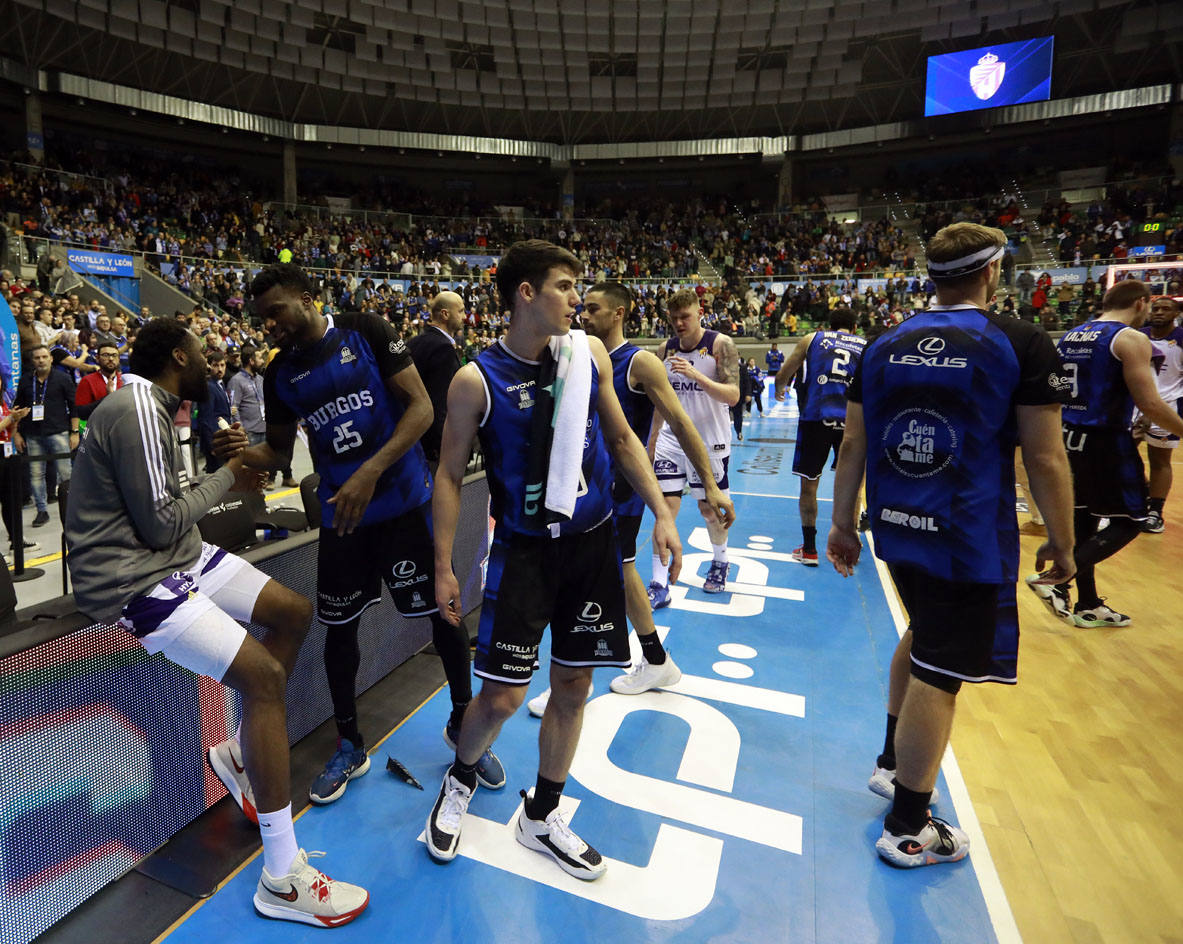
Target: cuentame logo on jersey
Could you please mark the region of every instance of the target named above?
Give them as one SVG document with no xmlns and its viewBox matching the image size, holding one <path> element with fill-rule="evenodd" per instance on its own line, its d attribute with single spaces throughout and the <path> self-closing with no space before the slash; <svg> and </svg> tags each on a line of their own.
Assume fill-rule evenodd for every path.
<svg viewBox="0 0 1183 944">
<path fill-rule="evenodd" d="M 885 425 L 882 437 L 882 445 L 886 458 L 894 470 L 907 477 L 919 479 L 928 478 L 941 472 L 951 463 L 959 448 L 959 439 L 957 431 L 947 418 L 935 410 L 926 408 L 908 408 L 898 413 Z"/>
</svg>

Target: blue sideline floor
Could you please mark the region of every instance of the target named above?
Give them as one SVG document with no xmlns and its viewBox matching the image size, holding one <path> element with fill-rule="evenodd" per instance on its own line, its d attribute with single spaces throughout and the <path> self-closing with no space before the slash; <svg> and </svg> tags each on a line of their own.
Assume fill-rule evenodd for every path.
<svg viewBox="0 0 1183 944">
<path fill-rule="evenodd" d="M 502 791 L 479 790 L 470 808 L 457 860 L 446 866 L 431 861 L 419 836 L 449 757 L 440 737 L 448 706 L 446 692 L 438 693 L 374 750 L 374 768 L 331 807 L 312 808 L 296 822 L 301 845 L 329 853 L 317 862 L 331 875 L 365 885 L 372 892 L 369 910 L 351 925 L 332 931 L 258 918 L 250 904 L 262 859 L 252 861 L 168 934 L 170 944 L 244 939 L 260 942 L 404 940 L 418 942 L 473 940 L 528 942 L 638 941 L 735 942 L 981 942 L 1018 940 L 954 762 L 946 761 L 937 813 L 970 829 L 977 843 L 969 859 L 955 865 L 899 872 L 878 861 L 873 849 L 887 804 L 865 788 L 882 740 L 888 660 L 899 635 L 869 551 L 855 578 L 843 581 L 826 562 L 812 570 L 787 559 L 800 540 L 796 479 L 790 474 L 796 410 L 777 403 L 767 416 L 745 423 L 746 442 L 735 446 L 731 468 L 738 519 L 732 531 L 729 592 L 710 598 L 699 589 L 712 555 L 695 505 L 684 500 L 679 523 L 686 551 L 684 577 L 672 606 L 656 615 L 685 678 L 675 689 L 631 698 L 607 692 L 613 669 L 600 671 L 564 801 L 574 829 L 611 860 L 606 877 L 582 884 L 515 842 L 512 829 L 523 790 L 535 781 L 538 721 L 522 711 L 507 722 L 495 747 L 510 774 Z M 422 793 L 384 772 L 388 754 L 402 761 L 425 786 Z M 828 531 L 829 501 L 822 500 L 819 543 Z M 639 560 L 644 578 L 650 569 L 647 543 Z M 827 473 L 820 495 L 830 497 L 833 477 Z M 538 676 L 529 693 L 541 692 L 547 681 Z"/>
</svg>

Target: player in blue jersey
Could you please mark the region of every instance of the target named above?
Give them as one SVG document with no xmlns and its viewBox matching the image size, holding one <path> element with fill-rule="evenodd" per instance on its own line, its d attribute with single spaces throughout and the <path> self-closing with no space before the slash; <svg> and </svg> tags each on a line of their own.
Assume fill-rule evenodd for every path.
<svg viewBox="0 0 1183 944">
<path fill-rule="evenodd" d="M 1052 587 L 1030 577 L 1031 587 L 1057 616 L 1079 627 L 1126 626 L 1131 618 L 1107 606 L 1096 590 L 1095 567 L 1134 539 L 1149 519 L 1147 483 L 1130 424 L 1135 404 L 1146 420 L 1167 434 L 1183 435 L 1183 420 L 1176 407 L 1164 403 L 1157 389 L 1150 338 L 1137 330 L 1146 320 L 1151 307 L 1149 290 L 1144 283 L 1131 279 L 1116 284 L 1103 295 L 1101 317 L 1069 330 L 1057 344 L 1072 395 L 1064 410 L 1063 436 L 1072 468 L 1076 515 L 1077 602 L 1072 608 L 1066 580 Z M 1109 518 L 1108 526 L 1098 529 L 1101 517 Z"/>
<path fill-rule="evenodd" d="M 676 579 L 682 552 L 672 516 L 663 499 L 643 445 L 630 428 L 613 389 L 611 361 L 600 340 L 577 333 L 568 338 L 579 297 L 574 287 L 582 265 L 571 252 L 538 239 L 515 243 L 499 261 L 497 287 L 511 318 L 506 335 L 457 373 L 451 385 L 434 500 L 437 603 L 452 622 L 462 613 L 459 585 L 449 565 L 459 512 L 460 485 L 474 434 L 483 445 L 495 527 L 484 594 L 474 671 L 484 680 L 464 719 L 456 754 L 428 818 L 425 838 L 430 855 L 445 862 L 456 856 L 463 818 L 476 787 L 475 764 L 523 701 L 546 625 L 551 627 L 550 699 L 540 725 L 538 778 L 517 819 L 516 838 L 523 845 L 553 858 L 562 869 L 582 880 L 597 879 L 607 868 L 600 854 L 567 827 L 558 806 L 577 743 L 593 667 L 629 665 L 625 601 L 613 517 L 612 470 L 620 471 L 656 516 L 654 543 L 664 555 Z M 560 426 L 568 419 L 586 431 L 582 439 L 550 438 L 553 417 Z M 555 363 L 571 365 L 565 377 Z"/>
<path fill-rule="evenodd" d="M 846 389 L 859 363 L 867 341 L 853 333 L 856 317 L 848 307 L 838 305 L 830 313 L 830 330 L 816 331 L 802 338 L 775 376 L 775 397 L 782 401 L 788 383 L 804 365 L 806 393 L 798 395 L 799 418 L 792 470 L 800 479 L 799 512 L 804 543 L 792 552 L 792 559 L 808 566 L 818 566 L 816 545 L 817 493 L 821 476 L 832 451 L 836 458 L 842 439 L 846 413 Z"/>
<path fill-rule="evenodd" d="M 721 492 L 710 471 L 710 454 L 670 384 L 664 366 L 656 356 L 625 340 L 623 328 L 632 304 L 632 293 L 622 282 L 600 282 L 585 293 L 583 320 L 589 334 L 600 339 L 608 351 L 613 367 L 615 391 L 631 428 L 642 442 L 648 442 L 655 408 L 674 434 L 703 485 L 706 503 L 719 511 L 724 529 L 733 525 L 735 514 L 731 500 Z M 637 633 L 643 656 L 631 672 L 613 679 L 610 686 L 616 693 L 635 694 L 676 683 L 681 675 L 657 635 L 645 585 L 635 565 L 636 543 L 645 503 L 623 475 L 616 474 L 613 493 L 628 616 Z"/>
<path fill-rule="evenodd" d="M 264 375 L 266 442 L 248 449 L 246 461 L 253 468 L 276 469 L 289 464 L 298 421 L 303 420 L 317 452 L 323 522 L 318 543 L 318 616 L 326 628 L 324 659 L 339 737 L 336 751 L 310 789 L 312 802 L 329 803 L 343 795 L 349 780 L 365 774 L 371 766 L 357 718 L 355 688 L 360 661 L 358 630 L 362 612 L 379 601 L 384 580 L 401 616 L 431 619 L 433 643 L 443 662 L 453 706 L 443 737 L 452 747 L 471 694 L 469 642 L 464 630 L 440 616 L 435 601 L 430 509 L 431 479 L 419 438 L 432 422 L 432 404 L 403 342 L 390 324 L 369 313 L 323 317 L 314 306 L 315 289 L 305 272 L 292 264 L 280 264 L 262 269 L 251 285 L 256 310 L 281 348 Z M 481 758 L 480 774 L 486 787 L 502 787 L 506 776 L 498 759 L 491 754 Z"/>
<path fill-rule="evenodd" d="M 841 575 L 850 576 L 862 550 L 854 521 L 864 468 L 876 554 L 887 562 L 910 621 L 891 663 L 886 739 L 868 787 L 893 801 L 875 849 L 891 865 L 910 867 L 960 860 L 968 851 L 968 836 L 928 812 L 941 759 L 951 731 L 956 696 L 963 682 L 1015 682 L 1018 635 L 1015 596 L 1019 551 L 1015 506 L 1014 459 L 1016 442 L 1021 446 L 1033 494 L 1045 516 L 1049 538 L 1036 555 L 1055 564 L 1041 579 L 1056 584 L 1074 573 L 1070 476 L 1059 428 L 1064 384 L 1054 346 L 1042 328 L 986 311 L 997 288 L 1006 239 L 1001 230 L 960 222 L 938 231 L 927 246 L 930 273 L 937 286 L 936 303 L 869 343 L 849 387 L 846 425 L 837 472 L 827 556 Z"/>
<path fill-rule="evenodd" d="M 1170 296 L 1159 296 L 1152 300 L 1148 323 L 1141 329 L 1150 339 L 1153 347 L 1152 362 L 1155 370 L 1158 392 L 1162 399 L 1178 413 L 1183 414 L 1183 329 L 1176 324 L 1180 310 L 1178 301 Z M 1142 530 L 1151 533 L 1160 533 L 1164 530 L 1163 509 L 1171 488 L 1173 477 L 1171 459 L 1181 439 L 1140 416 L 1135 423 L 1135 434 L 1145 440 L 1149 467 L 1149 517 Z"/>
</svg>

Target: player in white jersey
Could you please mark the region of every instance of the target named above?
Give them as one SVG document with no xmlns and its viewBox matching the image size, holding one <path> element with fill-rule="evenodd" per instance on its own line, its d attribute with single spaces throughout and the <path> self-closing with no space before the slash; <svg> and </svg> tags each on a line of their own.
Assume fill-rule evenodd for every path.
<svg viewBox="0 0 1183 944">
<path fill-rule="evenodd" d="M 671 295 L 668 302 L 668 318 L 675 336 L 667 341 L 660 353 L 672 387 L 707 448 L 716 483 L 725 497 L 729 494 L 728 469 L 731 437 L 730 410 L 739 400 L 739 362 L 736 347 L 728 336 L 703 328 L 699 298 L 692 289 L 683 289 Z M 702 587 L 707 594 L 724 592 L 728 569 L 727 529 L 718 512 L 705 499 L 705 490 L 673 431 L 663 422 L 655 422 L 654 434 L 650 439 L 656 475 L 672 514 L 678 514 L 683 486 L 688 484 L 705 520 L 713 549 L 713 562 Z M 667 568 L 655 554 L 648 594 L 653 610 L 670 603 Z"/>
<path fill-rule="evenodd" d="M 1152 346 L 1152 361 L 1156 374 L 1156 385 L 1160 398 L 1178 412 L 1183 415 L 1183 328 L 1176 326 L 1181 307 L 1177 300 L 1167 295 L 1153 299 L 1147 324 L 1141 329 L 1150 339 Z M 1172 451 L 1179 446 L 1180 438 L 1147 420 L 1135 409 L 1135 436 L 1140 435 L 1146 443 L 1149 463 L 1149 515 L 1141 530 L 1160 534 L 1164 529 L 1163 508 L 1172 484 Z"/>
</svg>

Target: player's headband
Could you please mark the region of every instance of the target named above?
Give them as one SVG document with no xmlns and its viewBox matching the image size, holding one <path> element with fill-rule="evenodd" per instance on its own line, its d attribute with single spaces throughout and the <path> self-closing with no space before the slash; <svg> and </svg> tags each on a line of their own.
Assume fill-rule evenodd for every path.
<svg viewBox="0 0 1183 944">
<path fill-rule="evenodd" d="M 972 254 L 953 260 L 945 262 L 938 262 L 929 258 L 927 265 L 929 273 L 933 278 L 948 279 L 959 277 L 979 270 L 1003 256 L 1005 252 L 1005 246 L 995 246 L 991 245 Z"/>
</svg>

